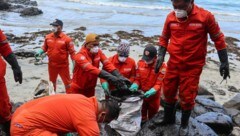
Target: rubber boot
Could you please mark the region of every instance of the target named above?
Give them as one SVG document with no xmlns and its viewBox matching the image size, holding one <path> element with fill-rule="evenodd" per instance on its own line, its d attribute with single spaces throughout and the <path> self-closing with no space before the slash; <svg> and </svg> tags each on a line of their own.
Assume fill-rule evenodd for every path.
<svg viewBox="0 0 240 136">
<path fill-rule="evenodd" d="M 181 121 L 181 125 L 179 131 L 179 136 L 187 136 L 189 132 L 189 128 L 188 123 L 189 125 L 189 119 L 191 114 L 191 110 L 184 111 L 183 109 L 182 114 Z"/>
<path fill-rule="evenodd" d="M 3 128 L 2 126 L 2 131 L 6 132 L 5 133 L 5 136 L 10 136 L 10 127 L 11 121 L 9 121 L 5 122 L 3 125 L 2 123 Z"/>
<path fill-rule="evenodd" d="M 165 102 L 164 105 L 164 117 L 162 121 L 162 119 L 158 119 L 153 122 L 154 123 L 149 125 L 149 129 L 155 129 L 157 126 L 162 125 L 169 125 L 174 124 L 176 119 L 175 115 L 176 113 L 175 104 L 169 104 Z"/>
</svg>

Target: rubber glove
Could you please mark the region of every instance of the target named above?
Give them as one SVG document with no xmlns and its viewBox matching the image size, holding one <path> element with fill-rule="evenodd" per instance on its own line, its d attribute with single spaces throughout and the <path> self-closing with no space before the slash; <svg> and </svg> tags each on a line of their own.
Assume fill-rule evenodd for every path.
<svg viewBox="0 0 240 136">
<path fill-rule="evenodd" d="M 144 94 L 145 99 L 146 98 L 150 98 L 148 97 L 155 95 L 157 91 L 153 88 L 152 88 Z"/>
<path fill-rule="evenodd" d="M 105 82 L 101 84 L 103 89 L 106 94 L 107 94 L 111 93 L 109 91 L 109 86 L 108 82 Z"/>
<path fill-rule="evenodd" d="M 36 51 L 35 57 L 39 57 L 44 53 L 43 49 L 40 49 Z"/>
<path fill-rule="evenodd" d="M 134 92 L 138 91 L 139 86 L 135 83 L 133 83 L 129 89 L 130 91 Z"/>
</svg>

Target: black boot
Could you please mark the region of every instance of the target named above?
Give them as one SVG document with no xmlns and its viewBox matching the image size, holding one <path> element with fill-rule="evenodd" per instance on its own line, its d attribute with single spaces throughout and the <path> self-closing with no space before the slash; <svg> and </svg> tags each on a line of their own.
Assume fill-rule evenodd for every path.
<svg viewBox="0 0 240 136">
<path fill-rule="evenodd" d="M 189 132 L 189 128 L 188 123 L 189 125 L 189 119 L 191 114 L 191 110 L 186 110 L 188 111 L 182 111 L 181 124 L 179 131 L 179 136 L 187 136 Z"/>
<path fill-rule="evenodd" d="M 3 124 L 3 130 L 6 134 L 6 136 L 10 136 L 10 130 L 11 120 L 6 122 Z"/>
<path fill-rule="evenodd" d="M 157 126 L 162 125 L 167 125 L 174 124 L 176 119 L 175 115 L 176 113 L 175 104 L 169 104 L 165 102 L 164 105 L 164 116 L 163 120 L 161 119 L 155 120 L 152 125 L 151 123 L 149 126 L 150 129 L 155 129 Z"/>
</svg>

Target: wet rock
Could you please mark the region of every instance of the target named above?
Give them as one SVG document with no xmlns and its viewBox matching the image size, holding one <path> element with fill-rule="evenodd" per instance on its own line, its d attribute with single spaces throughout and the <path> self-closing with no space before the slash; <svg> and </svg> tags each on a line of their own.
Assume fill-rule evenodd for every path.
<svg viewBox="0 0 240 136">
<path fill-rule="evenodd" d="M 228 91 L 233 92 L 239 93 L 239 91 L 236 87 L 232 86 L 228 86 Z"/>
<path fill-rule="evenodd" d="M 226 114 L 226 111 L 223 106 L 217 103 L 212 100 L 200 97 L 197 97 L 195 101 L 196 101 L 196 103 L 194 109 L 192 113 L 192 117 L 194 117 L 199 116 L 208 112 L 216 112 Z"/>
<path fill-rule="evenodd" d="M 20 16 L 33 16 L 43 14 L 42 10 L 39 9 L 34 7 L 31 7 L 23 9 L 20 13 Z"/>
<path fill-rule="evenodd" d="M 234 127 L 233 130 L 229 136 L 239 136 L 240 134 L 240 128 L 238 127 Z"/>
<path fill-rule="evenodd" d="M 213 129 L 216 133 L 221 134 L 229 135 L 231 132 L 233 128 L 233 124 L 232 119 L 228 116 L 221 113 L 212 112 L 208 112 L 208 113 L 203 114 L 195 118 L 197 120 L 200 122 L 207 124 L 207 125 Z"/>
<path fill-rule="evenodd" d="M 0 1 L 0 10 L 6 10 L 10 9 L 10 5 L 11 6 L 9 3 L 2 1 Z"/>
<path fill-rule="evenodd" d="M 148 128 L 150 124 L 152 124 L 154 120 L 155 120 L 158 118 L 163 119 L 163 113 L 161 110 L 158 114 L 145 124 L 144 125 L 141 130 L 138 134 L 137 136 L 178 136 L 178 131 L 180 126 L 180 122 L 181 114 L 178 112 L 177 111 L 176 118 L 176 123 L 173 125 L 160 126 L 160 125 L 156 128 L 152 130 Z M 201 123 L 196 120 L 192 118 L 190 118 L 189 123 L 189 136 L 217 136 L 217 134 L 209 127 L 203 123 Z"/>
<path fill-rule="evenodd" d="M 81 26 L 83 27 L 80 27 L 73 30 L 80 31 L 78 30 L 82 31 L 86 31 L 87 29 L 88 28 Z"/>
<path fill-rule="evenodd" d="M 10 33 L 5 33 L 6 36 L 8 40 L 11 40 L 15 38 L 13 37 L 16 37 L 14 34 Z"/>
<path fill-rule="evenodd" d="M 216 93 L 219 95 L 226 95 L 226 92 L 222 89 L 216 89 Z"/>
<path fill-rule="evenodd" d="M 21 102 L 17 102 L 15 103 L 11 101 L 12 107 L 12 113 L 14 113 L 18 107 L 19 107 L 23 104 L 25 103 Z"/>
<path fill-rule="evenodd" d="M 15 50 L 14 53 L 16 56 L 28 58 L 30 57 L 34 57 L 35 53 L 34 51 L 29 51 L 22 49 L 17 49 L 19 50 Z"/>
<path fill-rule="evenodd" d="M 237 94 L 237 95 L 227 102 L 222 105 L 226 108 L 228 108 L 236 109 L 240 110 L 240 94 Z"/>
<path fill-rule="evenodd" d="M 240 111 L 236 109 L 228 108 L 226 108 L 227 115 L 228 115 L 232 118 L 233 122 L 236 126 L 240 126 Z"/>
<path fill-rule="evenodd" d="M 200 84 L 199 87 L 198 92 L 198 96 L 202 96 L 209 99 L 214 100 L 214 95 L 210 92 L 208 90 L 204 85 Z"/>
</svg>

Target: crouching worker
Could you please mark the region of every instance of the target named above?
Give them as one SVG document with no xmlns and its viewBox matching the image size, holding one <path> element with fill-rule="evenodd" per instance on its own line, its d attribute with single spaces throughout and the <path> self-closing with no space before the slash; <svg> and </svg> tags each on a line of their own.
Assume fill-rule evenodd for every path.
<svg viewBox="0 0 240 136">
<path fill-rule="evenodd" d="M 97 123 L 110 122 L 118 117 L 120 110 L 118 103 L 114 101 L 100 101 L 99 103 L 95 97 L 88 98 L 82 95 L 76 94 L 60 94 L 58 95 L 49 96 L 37 99 L 31 101 L 26 103 L 17 109 L 13 116 L 11 124 L 11 136 L 56 136 L 64 134 L 70 132 L 77 132 L 81 136 L 100 136 L 100 131 Z"/>
<path fill-rule="evenodd" d="M 87 97 L 91 97 L 95 95 L 95 89 L 97 82 L 98 77 L 102 78 L 113 84 L 115 86 L 122 89 L 128 89 L 126 86 L 125 81 L 128 82 L 128 79 L 127 79 L 121 75 L 113 65 L 107 58 L 104 53 L 103 53 L 99 47 L 99 44 L 100 40 L 98 36 L 98 35 L 91 33 L 86 36 L 86 39 L 82 47 L 75 57 L 75 65 L 74 70 L 73 77 L 70 89 L 70 93 L 79 93 L 84 95 Z M 103 65 L 103 69 L 105 69 L 106 70 L 101 70 L 99 69 L 100 65 L 100 61 Z"/>
<path fill-rule="evenodd" d="M 118 70 L 125 78 L 129 79 L 130 83 L 129 84 L 131 85 L 135 79 L 136 71 L 136 67 L 135 60 L 129 57 L 130 48 L 129 44 L 123 43 L 121 43 L 117 48 L 117 54 L 109 58 L 109 60 Z M 106 80 L 102 79 L 101 78 L 101 82 L 103 90 L 108 94 L 110 89 L 110 91 L 115 89 L 115 87 L 111 84 L 109 84 Z"/>
<path fill-rule="evenodd" d="M 160 92 L 166 68 L 166 64 L 164 62 L 158 73 L 155 73 L 154 71 L 157 55 L 157 51 L 155 47 L 153 46 L 147 46 L 144 50 L 142 60 L 139 61 L 137 65 L 136 78 L 134 82 L 129 89 L 132 91 L 136 91 L 141 90 L 146 93 L 144 95 L 145 98 L 142 107 L 142 123 L 143 123 L 149 119 L 150 119 L 158 112 L 160 105 Z"/>
</svg>

